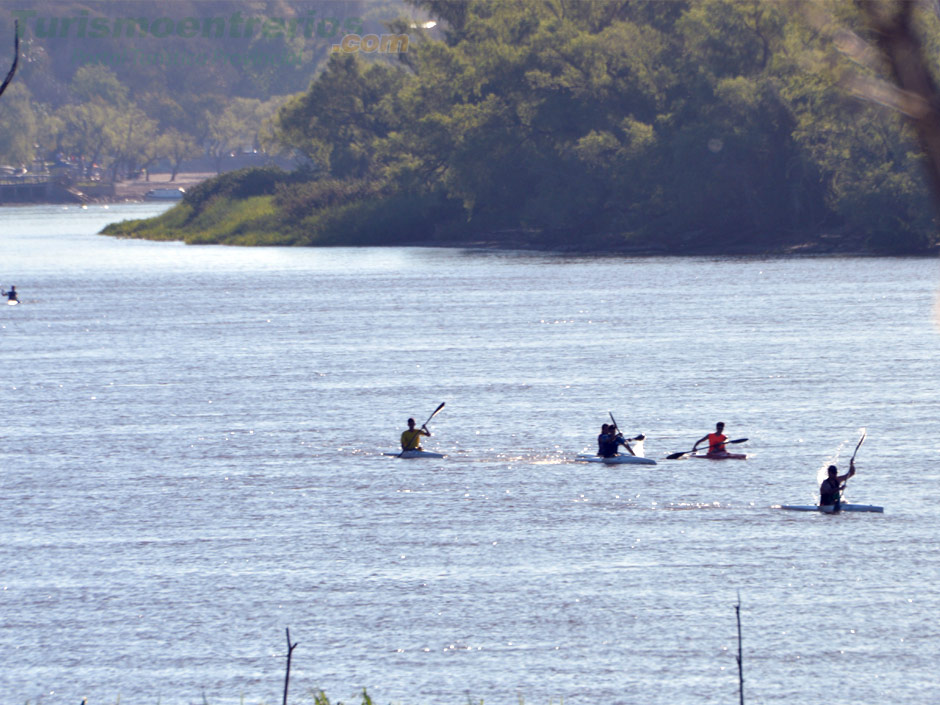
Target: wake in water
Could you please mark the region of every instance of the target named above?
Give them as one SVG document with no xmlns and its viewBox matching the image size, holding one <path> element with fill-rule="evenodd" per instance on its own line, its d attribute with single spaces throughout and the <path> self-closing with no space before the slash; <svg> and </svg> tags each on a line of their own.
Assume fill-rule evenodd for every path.
<svg viewBox="0 0 940 705">
<path fill-rule="evenodd" d="M 831 456 L 823 462 L 817 471 L 816 484 L 817 489 L 828 476 L 828 466 L 833 465 L 838 466 L 840 475 L 848 471 L 848 467 L 842 468 L 839 464 L 842 451 L 848 443 L 853 442 L 848 440 L 843 440 Z M 858 429 L 858 436 L 864 438 L 867 432 L 865 427 Z M 859 440 L 859 446 L 854 446 L 856 451 L 862 442 Z"/>
<path fill-rule="evenodd" d="M 847 442 L 844 439 L 838 446 L 834 453 L 824 460 L 817 470 L 816 481 L 816 488 L 828 477 L 828 468 L 830 465 L 834 465 L 838 466 L 841 453 Z"/>
</svg>

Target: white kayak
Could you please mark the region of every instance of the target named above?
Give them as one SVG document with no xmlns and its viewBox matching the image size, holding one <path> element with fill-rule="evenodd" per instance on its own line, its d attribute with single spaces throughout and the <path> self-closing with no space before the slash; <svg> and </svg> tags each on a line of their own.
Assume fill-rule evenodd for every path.
<svg viewBox="0 0 940 705">
<path fill-rule="evenodd" d="M 826 513 L 835 513 L 835 507 L 832 505 L 823 506 L 815 505 L 776 505 L 771 508 L 795 511 L 812 511 Z M 839 511 L 844 512 L 863 512 L 884 513 L 884 508 L 880 506 L 843 503 L 840 506 Z"/>
<path fill-rule="evenodd" d="M 386 456 L 399 457 L 406 459 L 415 458 L 442 458 L 446 456 L 443 454 L 422 450 L 408 450 L 401 452 L 387 452 L 382 454 Z"/>
<path fill-rule="evenodd" d="M 657 465 L 655 459 L 629 455 L 618 455 L 607 458 L 595 455 L 587 455 L 581 454 L 576 457 L 576 461 L 581 462 L 603 463 L 608 465 L 621 464 L 652 465 Z"/>
<path fill-rule="evenodd" d="M 8 300 L 7 303 L 9 305 L 15 305 L 19 304 L 19 301 L 17 300 Z"/>
</svg>

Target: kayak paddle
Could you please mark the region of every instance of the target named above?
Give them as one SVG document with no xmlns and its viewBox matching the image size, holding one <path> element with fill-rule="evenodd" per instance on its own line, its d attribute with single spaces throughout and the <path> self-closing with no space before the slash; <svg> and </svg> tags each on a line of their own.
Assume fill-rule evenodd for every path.
<svg viewBox="0 0 940 705">
<path fill-rule="evenodd" d="M 625 440 L 632 441 L 636 441 L 645 440 L 645 435 L 641 433 L 636 437 Z M 614 418 L 611 412 L 609 412 L 612 421 L 614 426 L 618 432 L 622 434 L 622 432 Z"/>
<path fill-rule="evenodd" d="M 621 433 L 619 426 L 613 416 L 609 410 L 609 415 L 614 426 L 618 433 Z M 625 446 L 632 456 L 636 455 L 630 446 L 625 444 Z M 632 440 L 639 440 L 637 439 L 629 439 Z"/>
<path fill-rule="evenodd" d="M 867 430 L 863 428 L 861 437 L 851 457 L 850 462 L 850 471 L 854 466 L 854 459 L 860 447 L 866 438 L 867 434 Z M 840 496 L 839 498 L 841 503 L 842 492 L 843 494 L 844 492 L 847 481 L 849 478 L 848 476 L 843 482 L 840 488 Z"/>
<path fill-rule="evenodd" d="M 666 456 L 666 458 L 671 460 L 680 458 L 685 455 L 695 452 L 698 449 L 693 449 L 693 450 L 681 452 L 673 453 Z M 743 438 L 734 440 L 728 440 L 724 441 L 724 445 L 733 444 L 737 444 L 745 442 L 750 439 L 746 438 Z"/>
<path fill-rule="evenodd" d="M 866 438 L 867 436 L 867 430 L 863 428 L 861 437 L 855 449 L 851 458 L 850 463 L 853 462 L 856 455 L 860 447 Z"/>
<path fill-rule="evenodd" d="M 443 409 L 445 405 L 445 402 L 442 402 L 428 418 L 426 422 L 422 424 L 421 429 L 425 427 L 427 423 L 431 421 L 437 413 Z M 408 449 L 403 449 L 398 457 L 400 458 Z"/>
</svg>

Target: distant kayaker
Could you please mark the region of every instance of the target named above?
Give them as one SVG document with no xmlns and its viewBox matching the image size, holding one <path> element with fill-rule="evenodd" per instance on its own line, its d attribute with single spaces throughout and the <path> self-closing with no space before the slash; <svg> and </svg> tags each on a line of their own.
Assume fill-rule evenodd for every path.
<svg viewBox="0 0 940 705">
<path fill-rule="evenodd" d="M 830 465 L 827 470 L 828 476 L 820 485 L 820 500 L 819 504 L 822 508 L 830 506 L 837 507 L 841 498 L 841 494 L 845 487 L 845 482 L 855 474 L 854 458 L 850 462 L 850 467 L 849 472 L 843 475 L 838 475 L 838 468 L 834 465 Z"/>
<path fill-rule="evenodd" d="M 407 420 L 408 430 L 402 432 L 400 442 L 403 451 L 410 450 L 423 450 L 420 445 L 420 436 L 425 436 L 430 437 L 431 435 L 424 425 L 419 429 L 415 428 L 415 421 L 412 417 Z"/>
<path fill-rule="evenodd" d="M 11 285 L 10 291 L 0 291 L 0 294 L 7 297 L 9 301 L 14 301 L 19 302 L 15 288 L 16 287 Z"/>
<path fill-rule="evenodd" d="M 707 455 L 712 456 L 722 456 L 728 454 L 725 445 L 727 438 L 723 433 L 724 427 L 724 422 L 717 422 L 715 433 L 710 433 L 695 442 L 693 446 L 692 452 L 696 451 L 699 444 L 703 442 L 707 441 L 709 445 Z"/>
</svg>

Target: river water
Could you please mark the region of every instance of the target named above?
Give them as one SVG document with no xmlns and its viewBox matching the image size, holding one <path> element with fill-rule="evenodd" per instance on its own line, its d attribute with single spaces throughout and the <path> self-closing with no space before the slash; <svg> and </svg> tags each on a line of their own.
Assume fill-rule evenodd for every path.
<svg viewBox="0 0 940 705">
<path fill-rule="evenodd" d="M 940 266 L 926 259 L 633 259 L 428 249 L 244 249 L 119 240 L 94 234 L 109 221 L 154 214 L 166 206 L 141 204 L 81 209 L 50 206 L 0 209 L 0 284 L 17 286 L 23 305 L 0 307 L 0 338 L 7 361 L 0 386 L 0 693 L 6 703 L 280 703 L 289 630 L 293 642 L 290 702 L 311 703 L 314 688 L 350 704 L 365 687 L 378 704 L 737 703 L 735 604 L 740 593 L 747 703 L 923 703 L 940 701 L 940 544 L 937 540 L 940 413 L 935 312 Z M 852 502 L 884 505 L 885 514 L 822 515 L 774 510 L 774 503 L 813 503 L 819 467 L 848 461 L 863 426 L 869 431 L 847 494 Z M 659 465 L 607 467 L 570 462 L 592 442 L 611 410 L 625 431 L 647 433 L 646 451 Z M 721 420 L 751 458 L 745 462 L 662 459 L 689 446 Z M 421 422 L 444 400 L 424 447 L 448 454 L 441 461 L 388 458 L 409 415 Z"/>
</svg>

